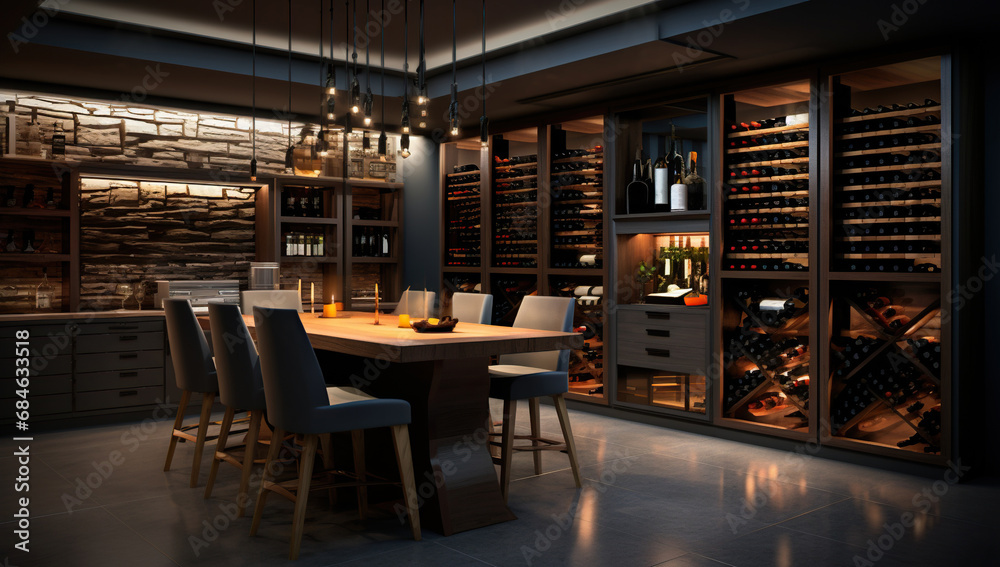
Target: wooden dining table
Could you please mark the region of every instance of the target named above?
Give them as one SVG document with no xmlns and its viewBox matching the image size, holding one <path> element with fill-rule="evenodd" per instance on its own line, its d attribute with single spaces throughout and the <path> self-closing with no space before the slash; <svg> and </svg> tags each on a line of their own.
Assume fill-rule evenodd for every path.
<svg viewBox="0 0 1000 567">
<path fill-rule="evenodd" d="M 356 387 L 378 397 L 405 399 L 411 404 L 412 421 L 409 429 L 422 525 L 448 535 L 516 518 L 503 501 L 489 447 L 489 383 L 488 366 L 492 355 L 573 348 L 580 348 L 584 340 L 580 334 L 476 324 L 459 322 L 451 332 L 416 332 L 411 328 L 398 328 L 396 316 L 382 314 L 378 325 L 374 324 L 374 313 L 342 312 L 335 318 L 325 318 L 307 312 L 300 315 L 304 327 L 321 360 L 328 382 Z M 244 316 L 250 331 L 254 332 L 253 316 Z"/>
</svg>

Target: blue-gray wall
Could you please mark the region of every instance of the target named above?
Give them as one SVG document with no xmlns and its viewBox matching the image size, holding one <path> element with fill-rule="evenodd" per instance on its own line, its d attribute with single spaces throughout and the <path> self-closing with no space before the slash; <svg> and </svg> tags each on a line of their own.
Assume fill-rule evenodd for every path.
<svg viewBox="0 0 1000 567">
<path fill-rule="evenodd" d="M 442 225 L 439 189 L 439 145 L 428 137 L 411 136 L 411 156 L 405 159 L 403 167 L 404 199 L 403 289 L 409 286 L 415 289 L 439 290 L 442 269 L 440 244 Z"/>
</svg>

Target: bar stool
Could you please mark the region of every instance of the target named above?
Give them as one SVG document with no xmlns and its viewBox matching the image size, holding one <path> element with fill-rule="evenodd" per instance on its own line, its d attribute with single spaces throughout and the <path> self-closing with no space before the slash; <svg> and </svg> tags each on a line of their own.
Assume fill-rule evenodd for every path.
<svg viewBox="0 0 1000 567">
<path fill-rule="evenodd" d="M 289 558 L 298 558 L 303 533 L 305 514 L 319 435 L 384 427 L 391 428 L 404 497 L 414 540 L 421 540 L 415 483 L 407 428 L 411 418 L 409 403 L 403 400 L 374 398 L 352 388 L 327 388 L 319 364 L 298 314 L 292 310 L 255 307 L 254 316 L 269 423 L 275 427 L 274 440 L 281 439 L 288 433 L 303 435 L 301 461 L 297 480 L 281 483 L 272 481 L 271 465 L 279 456 L 282 443 L 272 442 L 268 452 L 250 533 L 255 535 L 259 526 L 266 498 L 270 491 L 276 492 L 295 502 Z M 368 481 L 363 471 L 358 471 L 358 478 L 351 482 L 330 484 L 326 487 L 347 486 L 366 486 L 388 483 Z M 354 449 L 363 462 L 363 448 L 356 445 Z"/>
<path fill-rule="evenodd" d="M 455 292 L 452 296 L 452 317 L 465 322 L 483 324 L 489 324 L 492 312 L 493 298 L 492 294 L 473 293 Z"/>
<path fill-rule="evenodd" d="M 189 301 L 185 299 L 164 299 L 163 303 L 171 357 L 177 385 L 182 391 L 163 471 L 169 471 L 178 439 L 196 442 L 190 484 L 193 489 L 197 484 L 205 442 L 208 438 L 207 434 L 213 402 L 219 389 L 215 365 L 206 337 L 197 320 Z M 192 393 L 201 393 L 203 397 L 200 418 L 197 424 L 183 425 L 184 414 Z M 193 429 L 197 430 L 195 436 L 188 432 Z"/>
<path fill-rule="evenodd" d="M 210 498 L 220 463 L 224 461 L 241 469 L 241 478 L 237 500 L 237 516 L 241 518 L 245 514 L 251 468 L 254 462 L 254 453 L 266 405 L 258 354 L 239 307 L 235 305 L 212 303 L 208 307 L 221 401 L 226 408 L 205 492 L 205 498 Z M 238 460 L 232 451 L 240 446 L 226 447 L 236 411 L 248 411 L 250 418 L 242 460 Z"/>
<path fill-rule="evenodd" d="M 582 487 L 575 447 L 564 397 L 568 389 L 569 350 L 565 350 L 500 355 L 498 364 L 489 367 L 490 381 L 490 397 L 503 400 L 503 420 L 499 443 L 491 440 L 491 445 L 500 447 L 500 456 L 494 458 L 494 463 L 500 465 L 501 489 L 505 502 L 508 497 L 511 469 L 511 458 L 514 451 L 533 451 L 535 475 L 541 474 L 541 450 L 564 450 L 568 455 L 576 487 Z M 533 296 L 524 296 L 513 325 L 515 327 L 567 332 L 572 328 L 574 298 Z M 539 415 L 539 399 L 542 395 L 552 397 L 563 434 L 563 441 L 541 438 Z M 526 436 L 514 435 L 517 400 L 528 399 L 531 434 Z M 531 440 L 531 445 L 513 445 L 516 440 Z"/>
</svg>

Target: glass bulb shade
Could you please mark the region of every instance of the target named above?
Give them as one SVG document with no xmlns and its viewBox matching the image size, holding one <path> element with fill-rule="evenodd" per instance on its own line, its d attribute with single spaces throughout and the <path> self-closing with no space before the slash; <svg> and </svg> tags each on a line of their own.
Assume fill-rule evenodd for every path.
<svg viewBox="0 0 1000 567">
<path fill-rule="evenodd" d="M 358 114 L 360 111 L 360 107 L 357 105 L 353 105 L 351 108 L 351 112 L 354 114 Z"/>
<path fill-rule="evenodd" d="M 457 126 L 453 126 L 451 130 L 451 135 L 454 136 L 458 136 L 459 134 L 459 129 Z"/>
<path fill-rule="evenodd" d="M 426 97 L 422 95 L 418 95 L 417 99 L 417 104 L 422 105 L 426 104 L 427 103 L 427 99 Z"/>
<path fill-rule="evenodd" d="M 421 115 L 422 117 L 426 117 L 427 115 L 427 109 L 425 108 L 423 109 L 421 109 Z"/>
<path fill-rule="evenodd" d="M 327 66 L 325 84 L 326 94 L 331 95 L 336 94 L 336 79 L 335 66 L 330 62 Z"/>
<path fill-rule="evenodd" d="M 401 151 L 401 156 L 404 158 L 408 158 L 411 154 L 409 149 L 404 147 Z"/>
<path fill-rule="evenodd" d="M 378 154 L 383 156 L 387 154 L 387 137 L 386 133 L 382 131 L 378 139 Z"/>
<path fill-rule="evenodd" d="M 402 132 L 406 134 L 409 134 L 410 132 L 410 126 L 403 126 L 402 128 Z"/>
<path fill-rule="evenodd" d="M 370 126 L 372 123 L 372 117 L 370 116 L 365 116 L 363 120 L 365 126 Z"/>
<path fill-rule="evenodd" d="M 427 128 L 427 123 L 428 122 L 422 121 L 418 124 L 420 128 Z"/>
<path fill-rule="evenodd" d="M 336 117 L 335 113 L 331 112 L 328 112 L 327 115 L 327 120 L 332 121 L 336 119 Z"/>
</svg>

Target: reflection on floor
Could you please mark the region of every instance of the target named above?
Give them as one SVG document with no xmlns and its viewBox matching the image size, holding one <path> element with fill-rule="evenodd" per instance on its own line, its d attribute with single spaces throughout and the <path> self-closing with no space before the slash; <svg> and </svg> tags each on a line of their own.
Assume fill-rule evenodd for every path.
<svg viewBox="0 0 1000 567">
<path fill-rule="evenodd" d="M 565 455 L 545 453 L 543 476 L 531 476 L 531 457 L 516 458 L 510 501 L 515 521 L 447 537 L 425 530 L 423 542 L 414 542 L 392 512 L 374 510 L 366 526 L 360 522 L 349 498 L 332 510 L 324 493 L 314 493 L 308 511 L 299 566 L 341 565 L 654 566 L 707 566 L 992 565 L 1000 555 L 995 515 L 1000 508 L 1000 483 L 990 479 L 951 485 L 952 473 L 928 479 L 809 457 L 807 453 L 786 452 L 571 411 L 585 486 L 576 491 Z M 0 441 L 0 485 L 3 491 L 0 539 L 7 566 L 118 565 L 273 565 L 286 563 L 292 504 L 272 496 L 258 536 L 249 538 L 250 518 L 231 519 L 239 475 L 234 467 L 222 466 L 212 499 L 202 499 L 209 460 L 205 460 L 199 489 L 187 488 L 192 445 L 179 445 L 172 472 L 161 472 L 170 423 L 149 421 L 40 434 L 30 444 L 30 494 L 12 491 L 18 467 L 11 440 Z M 15 549 L 15 497 L 30 497 L 30 555 Z M 558 435 L 558 424 L 551 407 L 543 407 L 543 431 Z"/>
</svg>

